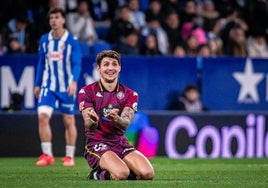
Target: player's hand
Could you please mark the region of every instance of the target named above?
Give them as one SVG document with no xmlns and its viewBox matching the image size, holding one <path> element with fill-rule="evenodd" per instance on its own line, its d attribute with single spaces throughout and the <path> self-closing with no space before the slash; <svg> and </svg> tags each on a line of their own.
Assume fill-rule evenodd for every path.
<svg viewBox="0 0 268 188">
<path fill-rule="evenodd" d="M 118 121 L 120 118 L 119 114 L 118 116 L 119 109 L 115 109 L 117 108 L 113 109 L 108 113 L 106 117 L 111 120 L 115 122 L 119 122 Z"/>
<path fill-rule="evenodd" d="M 34 89 L 34 95 L 38 100 L 40 92 L 40 87 L 39 86 L 35 86 Z"/>
<path fill-rule="evenodd" d="M 73 81 L 73 82 L 70 83 L 67 89 L 67 90 L 69 94 L 69 96 L 74 96 L 76 94 L 77 88 L 77 83 Z"/>
<path fill-rule="evenodd" d="M 82 115 L 84 120 L 84 125 L 90 130 L 95 129 L 98 125 L 99 118 L 94 109 L 92 108 L 88 108 L 82 111 Z"/>
</svg>

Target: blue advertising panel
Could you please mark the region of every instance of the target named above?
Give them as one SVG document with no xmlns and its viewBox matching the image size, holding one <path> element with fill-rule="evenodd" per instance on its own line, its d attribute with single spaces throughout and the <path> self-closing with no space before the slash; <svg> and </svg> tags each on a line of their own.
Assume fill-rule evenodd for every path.
<svg viewBox="0 0 268 188">
<path fill-rule="evenodd" d="M 203 60 L 202 85 L 202 97 L 203 101 L 207 107 L 213 110 L 268 110 L 267 85 L 268 59 L 261 59 L 239 58 L 207 58 Z"/>
<path fill-rule="evenodd" d="M 166 109 L 168 104 L 170 101 L 170 94 L 174 92 L 182 92 L 185 86 L 190 83 L 197 83 L 197 77 L 196 58 L 185 58 L 163 57 L 124 57 L 122 60 L 122 70 L 120 78 L 120 81 L 138 92 L 140 100 L 139 104 L 139 108 L 144 110 L 153 110 Z"/>
<path fill-rule="evenodd" d="M 169 94 L 174 91 L 181 92 L 187 83 L 197 83 L 196 68 L 196 58 L 183 58 L 161 57 L 138 57 L 122 56 L 122 70 L 120 76 L 120 82 L 137 91 L 140 99 L 139 106 L 139 110 L 152 110 L 165 109 L 170 99 Z M 36 100 L 33 94 L 34 87 L 35 71 L 37 64 L 37 56 L 4 56 L 0 58 L 0 104 L 1 108 L 10 106 L 10 95 L 15 92 L 17 92 L 23 95 L 23 109 L 32 110 L 36 108 Z M 78 86 L 80 88 L 95 81 L 99 80 L 99 76 L 96 69 L 95 57 L 83 58 L 82 65 L 82 70 Z"/>
</svg>

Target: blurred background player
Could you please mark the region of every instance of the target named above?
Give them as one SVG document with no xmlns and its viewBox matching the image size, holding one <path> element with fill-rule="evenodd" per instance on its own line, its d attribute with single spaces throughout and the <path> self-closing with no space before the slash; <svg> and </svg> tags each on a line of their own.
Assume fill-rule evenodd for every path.
<svg viewBox="0 0 268 188">
<path fill-rule="evenodd" d="M 141 179 L 150 180 L 154 178 L 154 170 L 148 159 L 131 145 L 125 135 L 125 131 L 132 121 L 138 105 L 138 94 L 131 89 L 119 83 L 119 75 L 121 68 L 120 56 L 116 51 L 110 50 L 106 50 L 99 53 L 96 58 L 97 66 L 97 70 L 100 75 L 100 80 L 84 87 L 79 92 L 78 97 L 79 109 L 83 117 L 85 126 L 86 144 L 85 158 L 88 162 L 88 165 L 93 169 L 89 175 L 88 179 L 113 180 Z"/>
<path fill-rule="evenodd" d="M 52 151 L 52 134 L 50 124 L 50 119 L 54 109 L 58 106 L 55 105 L 58 103 L 60 112 L 62 112 L 63 120 L 65 127 L 66 151 L 66 155 L 63 159 L 63 166 L 74 166 L 75 164 L 74 158 L 75 152 L 75 147 L 77 136 L 77 130 L 75 124 L 74 112 L 76 100 L 77 84 L 81 70 L 81 51 L 78 40 L 64 28 L 65 20 L 65 13 L 63 9 L 59 8 L 54 8 L 49 11 L 49 23 L 51 27 L 51 31 L 43 35 L 40 40 L 39 54 L 39 58 L 36 76 L 34 92 L 35 95 L 38 100 L 38 113 L 39 135 L 40 136 L 42 153 L 36 163 L 37 166 L 45 166 L 53 164 L 55 160 Z"/>
</svg>

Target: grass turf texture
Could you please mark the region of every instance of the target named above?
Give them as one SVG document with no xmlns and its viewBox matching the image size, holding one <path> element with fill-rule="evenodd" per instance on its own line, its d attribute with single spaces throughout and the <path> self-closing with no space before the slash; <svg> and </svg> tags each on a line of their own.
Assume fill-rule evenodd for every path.
<svg viewBox="0 0 268 188">
<path fill-rule="evenodd" d="M 76 167 L 63 167 L 60 158 L 56 158 L 56 162 L 54 165 L 46 167 L 36 167 L 35 164 L 37 158 L 0 158 L 0 188 L 11 187 L 29 188 L 56 187 L 78 187 L 91 187 L 95 188 L 100 187 L 118 188 L 125 187 L 138 188 L 167 187 L 165 188 L 174 187 L 237 187 L 241 188 L 250 187 L 268 187 L 268 159 L 184 159 L 169 159 L 165 157 L 157 157 L 150 160 L 155 168 L 155 179 L 152 181 L 103 181 L 87 180 L 86 177 L 90 169 L 88 167 L 85 159 L 81 157 L 76 157 Z"/>
</svg>

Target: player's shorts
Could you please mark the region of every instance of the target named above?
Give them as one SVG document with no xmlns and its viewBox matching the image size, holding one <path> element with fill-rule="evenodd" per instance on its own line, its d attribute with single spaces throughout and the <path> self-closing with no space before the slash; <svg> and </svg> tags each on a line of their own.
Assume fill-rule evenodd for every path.
<svg viewBox="0 0 268 188">
<path fill-rule="evenodd" d="M 38 107 L 43 106 L 49 106 L 60 111 L 61 112 L 67 114 L 74 114 L 75 112 L 75 110 L 76 96 L 69 96 L 68 92 L 56 92 L 52 91 L 47 88 L 42 87 L 40 93 L 38 104 Z"/>
<path fill-rule="evenodd" d="M 108 151 L 112 151 L 119 156 L 119 158 L 123 159 L 126 155 L 135 150 L 136 150 L 134 146 L 130 144 L 125 136 L 121 136 L 118 140 L 110 141 L 89 141 L 91 142 L 87 144 L 85 148 L 85 155 L 84 155 L 87 161 L 89 166 L 93 169 L 97 169 L 99 166 L 99 161 L 101 157 L 104 153 Z"/>
</svg>

